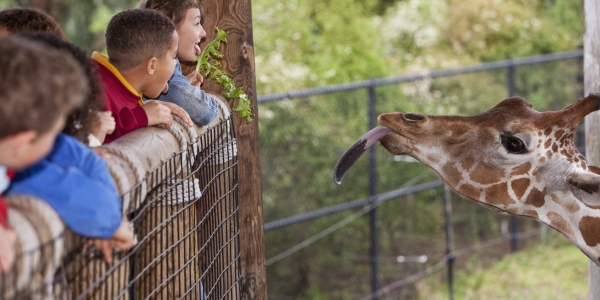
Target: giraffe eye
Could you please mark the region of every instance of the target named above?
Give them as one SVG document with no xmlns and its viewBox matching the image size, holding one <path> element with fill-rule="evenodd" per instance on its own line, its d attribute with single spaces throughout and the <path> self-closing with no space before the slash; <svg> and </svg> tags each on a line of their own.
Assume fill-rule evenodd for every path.
<svg viewBox="0 0 600 300">
<path fill-rule="evenodd" d="M 501 139 L 502 143 L 506 150 L 510 153 L 518 154 L 522 154 L 526 152 L 527 150 L 523 141 L 520 139 L 516 137 L 512 136 L 507 136 L 501 135 Z"/>
</svg>

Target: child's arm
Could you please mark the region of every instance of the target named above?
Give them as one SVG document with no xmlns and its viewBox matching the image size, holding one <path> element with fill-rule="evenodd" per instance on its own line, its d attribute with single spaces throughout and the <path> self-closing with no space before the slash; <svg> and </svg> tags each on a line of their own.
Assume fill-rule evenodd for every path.
<svg viewBox="0 0 600 300">
<path fill-rule="evenodd" d="M 92 121 L 92 125 L 91 134 L 95 136 L 98 141 L 102 144 L 104 142 L 106 135 L 111 134 L 114 132 L 116 124 L 115 119 L 112 117 L 112 113 L 109 111 L 95 111 L 92 116 L 93 120 Z"/>
<path fill-rule="evenodd" d="M 107 110 L 111 111 L 116 124 L 115 128 L 112 134 L 107 135 L 104 142 L 107 143 L 111 142 L 124 135 L 136 129 L 148 126 L 148 117 L 143 107 L 141 106 L 137 106 L 133 108 L 129 108 L 125 107 L 118 109 L 114 107 L 111 103 L 106 101 Z"/>
<path fill-rule="evenodd" d="M 181 72 L 181 67 L 178 61 L 174 74 L 168 82 L 169 88 L 168 93 L 159 95 L 158 100 L 176 104 L 185 110 L 190 116 L 193 121 L 200 126 L 205 126 L 215 119 L 218 113 L 218 104 L 212 97 L 203 91 L 197 86 L 191 85 L 188 79 Z"/>
<path fill-rule="evenodd" d="M 8 272 L 11 268 L 14 263 L 15 257 L 15 249 L 16 235 L 14 230 L 10 226 L 8 222 L 8 210 L 9 208 L 7 204 L 0 193 L 0 274 Z"/>
<path fill-rule="evenodd" d="M 117 193 L 114 183 L 103 160 L 94 152 L 73 138 L 60 134 L 50 155 L 35 165 L 17 174 L 13 180 L 7 194 L 23 194 L 35 196 L 49 203 L 68 226 L 76 233 L 90 237 L 110 238 L 119 227 L 122 219 L 121 206 L 121 200 Z"/>
<path fill-rule="evenodd" d="M 0 273 L 7 273 L 11 268 L 14 263 L 15 259 L 15 250 L 16 234 L 12 228 L 0 225 Z"/>
</svg>

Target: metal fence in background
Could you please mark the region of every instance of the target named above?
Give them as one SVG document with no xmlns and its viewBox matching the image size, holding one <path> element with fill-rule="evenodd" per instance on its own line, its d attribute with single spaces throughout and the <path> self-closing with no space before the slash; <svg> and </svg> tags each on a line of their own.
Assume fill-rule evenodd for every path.
<svg viewBox="0 0 600 300">
<path fill-rule="evenodd" d="M 117 253 L 110 264 L 106 263 L 101 254 L 93 248 L 85 248 L 86 239 L 69 232 L 51 232 L 58 226 L 39 222 L 49 218 L 43 214 L 54 214 L 42 201 L 17 199 L 10 202 L 12 216 L 19 213 L 18 203 L 32 203 L 20 217 L 27 218 L 32 236 L 37 236 L 39 241 L 30 245 L 22 244 L 28 249 L 17 249 L 19 254 L 15 266 L 10 273 L 0 276 L 0 298 L 5 299 L 240 299 L 241 264 L 240 259 L 237 182 L 237 162 L 235 137 L 229 120 L 224 120 L 208 130 L 146 174 L 138 172 L 137 184 L 122 195 L 124 215 L 131 221 L 137 242 L 131 250 Z M 115 153 L 126 158 L 137 153 Z M 134 160 L 124 159 L 129 164 Z"/>
<path fill-rule="evenodd" d="M 583 96 L 582 50 L 486 63 L 479 65 L 412 75 L 370 80 L 262 96 L 258 97 L 261 126 L 261 153 L 263 168 L 263 186 L 269 291 L 270 297 L 276 299 L 310 299 L 314 294 L 333 299 L 381 299 L 415 298 L 418 293 L 414 282 L 444 266 L 448 266 L 447 281 L 452 295 L 453 263 L 465 263 L 464 254 L 483 248 L 481 255 L 497 257 L 516 250 L 545 235 L 545 227 L 541 232 L 538 224 L 528 219 L 504 216 L 467 202 L 454 201 L 454 210 L 450 204 L 452 197 L 441 188 L 442 184 L 427 168 L 404 157 L 394 157 L 376 147 L 370 148 L 366 159 L 359 160 L 339 187 L 335 187 L 331 179 L 335 165 L 342 152 L 366 131 L 375 127 L 378 114 L 393 111 L 408 111 L 438 105 L 438 110 L 428 114 L 472 114 L 486 110 L 508 96 L 523 96 L 541 111 L 559 109 Z M 438 215 L 442 223 L 430 229 L 404 223 L 402 217 L 422 214 L 418 209 L 431 209 L 414 202 L 416 198 L 429 200 L 434 210 L 422 212 L 423 218 Z M 583 152 L 583 129 L 577 135 L 578 148 Z M 410 231 L 433 232 L 419 235 Z M 327 243 L 329 247 L 319 247 L 319 242 Z M 443 109 L 455 105 L 456 111 Z M 369 218 L 365 221 L 359 217 L 367 214 Z M 495 245 L 489 249 L 479 245 Z M 423 255 L 429 259 L 419 262 Z M 325 267 L 315 266 L 316 261 Z"/>
</svg>

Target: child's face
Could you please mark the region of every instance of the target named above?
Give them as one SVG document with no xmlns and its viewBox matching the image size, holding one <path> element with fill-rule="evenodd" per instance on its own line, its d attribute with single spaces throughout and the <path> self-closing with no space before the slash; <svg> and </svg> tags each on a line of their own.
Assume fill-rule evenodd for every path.
<svg viewBox="0 0 600 300">
<path fill-rule="evenodd" d="M 176 31 L 174 31 L 173 36 L 171 48 L 168 50 L 164 57 L 157 59 L 156 64 L 156 68 L 154 72 L 151 77 L 151 82 L 148 84 L 146 89 L 141 92 L 146 96 L 155 99 L 162 93 L 166 93 L 168 90 L 168 86 L 167 82 L 170 78 L 173 75 L 176 63 L 178 48 L 178 36 Z"/>
<path fill-rule="evenodd" d="M 38 135 L 34 130 L 29 130 L 0 140 L 0 164 L 14 170 L 22 170 L 34 164 L 48 155 L 51 151 L 57 136 L 64 127 L 65 117 L 61 116 L 51 129 L 42 135 Z"/>
<path fill-rule="evenodd" d="M 199 8 L 191 8 L 187 10 L 185 20 L 178 26 L 177 30 L 179 37 L 179 42 L 178 59 L 181 61 L 194 61 L 197 55 L 201 53 L 198 43 L 207 35 L 200 23 L 201 19 L 201 16 Z"/>
</svg>

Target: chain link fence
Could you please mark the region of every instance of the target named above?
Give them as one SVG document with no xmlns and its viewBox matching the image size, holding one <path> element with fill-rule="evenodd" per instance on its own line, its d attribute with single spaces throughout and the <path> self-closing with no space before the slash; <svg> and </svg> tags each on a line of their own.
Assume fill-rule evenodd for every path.
<svg viewBox="0 0 600 300">
<path fill-rule="evenodd" d="M 124 216 L 131 221 L 137 243 L 130 251 L 114 253 L 113 263 L 106 263 L 101 253 L 85 246 L 87 239 L 66 230 L 60 219 L 45 202 L 25 196 L 8 197 L 11 223 L 19 235 L 17 260 L 13 269 L 7 274 L 0 276 L 0 298 L 7 299 L 240 299 L 241 262 L 240 257 L 237 185 L 237 149 L 230 119 L 223 119 L 198 135 L 180 122 L 168 130 L 153 128 L 142 129 L 135 135 L 129 135 L 103 148 L 115 159 L 107 164 L 122 196 Z"/>
</svg>

